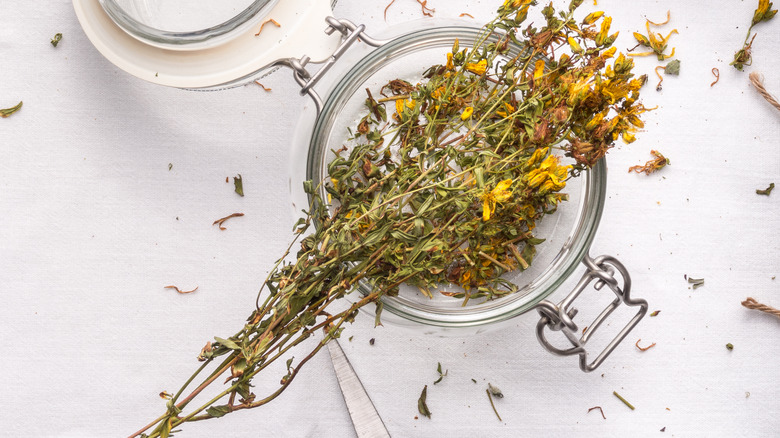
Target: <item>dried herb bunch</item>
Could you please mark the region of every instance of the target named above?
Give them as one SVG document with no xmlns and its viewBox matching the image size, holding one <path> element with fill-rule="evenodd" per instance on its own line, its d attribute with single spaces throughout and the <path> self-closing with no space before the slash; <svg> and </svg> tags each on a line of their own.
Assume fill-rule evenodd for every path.
<svg viewBox="0 0 780 438">
<path fill-rule="evenodd" d="M 582 0 L 573 0 L 565 11 L 557 11 L 550 5 L 543 8 L 544 27 L 521 27 L 534 1 L 507 0 L 471 47 L 461 49 L 457 40 L 441 65 L 429 68 L 418 85 L 395 79 L 380 90 L 367 91 L 365 116 L 357 124 L 347 145 L 333 152 L 326 181 L 303 183 L 313 203 L 294 228 L 300 244 L 294 261 L 279 260 L 263 286 L 269 290 L 238 334 L 206 345 L 198 358 L 205 363 L 168 402 L 166 413 L 132 436 L 165 436 L 182 423 L 224 416 L 230 412 L 262 406 L 276 397 L 290 384 L 305 363 L 354 319 L 359 308 L 376 302 L 378 324 L 382 309 L 381 297 L 397 294 L 401 283 L 413 285 L 429 296 L 438 284 L 456 283 L 463 290 L 455 295 L 464 300 L 489 299 L 513 292 L 517 287 L 501 278 L 506 271 L 528 268 L 542 239 L 533 235 L 535 224 L 567 198 L 561 191 L 568 180 L 601 159 L 619 138 L 632 143 L 635 131 L 644 126 L 639 116 L 646 110 L 637 99 L 644 79 L 633 79 L 633 62 L 611 47 L 618 33 L 610 34 L 611 19 L 596 11 L 578 22 L 572 16 Z M 261 399 L 253 391 L 252 380 L 277 359 L 286 359 L 291 349 L 322 329 L 326 333 L 301 360 L 289 359 L 282 381 Z M 364 293 L 343 311 L 331 313 L 329 306 L 360 285 Z M 227 383 L 221 393 L 193 404 L 206 388 L 218 380 Z M 556 151 L 571 158 L 572 165 L 564 165 Z M 203 373 L 200 383 L 185 396 L 185 391 Z"/>
</svg>

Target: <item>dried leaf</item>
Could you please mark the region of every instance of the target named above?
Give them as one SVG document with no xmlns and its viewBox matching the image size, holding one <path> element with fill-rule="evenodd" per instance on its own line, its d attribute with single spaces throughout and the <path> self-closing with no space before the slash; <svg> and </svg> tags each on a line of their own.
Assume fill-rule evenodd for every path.
<svg viewBox="0 0 780 438">
<path fill-rule="evenodd" d="M 0 109 L 0 117 L 4 118 L 8 117 L 12 114 L 20 110 L 24 102 L 20 101 L 16 106 L 4 109 Z"/>
<path fill-rule="evenodd" d="M 427 386 L 426 384 L 418 400 L 418 409 L 419 413 L 431 419 L 431 413 L 426 403 L 427 393 Z"/>
</svg>

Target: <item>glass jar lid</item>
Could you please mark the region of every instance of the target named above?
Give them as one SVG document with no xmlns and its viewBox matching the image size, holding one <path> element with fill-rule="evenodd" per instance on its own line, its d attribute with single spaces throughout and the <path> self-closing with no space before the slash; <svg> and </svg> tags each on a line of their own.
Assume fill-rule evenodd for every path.
<svg viewBox="0 0 780 438">
<path fill-rule="evenodd" d="M 340 43 L 341 36 L 338 32 L 327 34 L 326 18 L 332 15 L 331 0 L 264 0 L 232 2 L 212 2 L 213 6 L 201 8 L 200 2 L 180 2 L 141 0 L 73 0 L 74 8 L 81 25 L 93 45 L 113 64 L 133 75 L 153 83 L 180 88 L 203 89 L 225 88 L 248 83 L 287 59 L 307 57 L 315 63 L 329 58 Z M 210 21 L 204 12 L 217 10 Z"/>
<path fill-rule="evenodd" d="M 383 319 L 389 313 L 401 318 L 401 322 L 411 322 L 446 328 L 477 327 L 506 320 L 529 310 L 559 287 L 574 271 L 587 252 L 595 235 L 604 205 L 606 185 L 606 165 L 602 159 L 597 165 L 577 178 L 571 178 L 563 192 L 569 194 L 569 200 L 560 204 L 556 212 L 544 218 L 534 230 L 534 235 L 547 240 L 537 247 L 538 252 L 529 269 L 508 273 L 503 277 L 518 286 L 518 292 L 490 301 L 471 300 L 463 307 L 463 300 L 434 292 L 431 299 L 416 288 L 404 285 L 397 297 L 383 296 Z M 472 46 L 481 33 L 480 29 L 456 26 L 448 26 L 419 30 L 397 38 L 368 54 L 343 75 L 328 96 L 316 122 L 309 146 L 306 177 L 317 183 L 328 180 L 327 165 L 334 156 L 332 152 L 350 144 L 348 128 L 356 126 L 365 113 L 365 89 L 378 90 L 393 79 L 403 79 L 413 84 L 421 82 L 423 73 L 434 64 L 441 64 L 457 38 L 461 48 Z M 454 285 L 442 285 L 440 290 L 453 291 Z M 364 294 L 369 292 L 364 285 L 360 292 Z M 517 54 L 516 47 L 508 56 Z M 323 198 L 328 196 L 323 189 Z"/>
<path fill-rule="evenodd" d="M 265 17 L 279 0 L 236 0 L 219 2 L 207 1 L 203 2 L 164 0 L 100 0 L 101 5 L 115 23 L 128 33 L 141 39 L 166 46 L 181 46 L 206 43 L 214 44 L 219 38 L 227 36 L 239 28 L 248 24 L 256 17 Z"/>
</svg>

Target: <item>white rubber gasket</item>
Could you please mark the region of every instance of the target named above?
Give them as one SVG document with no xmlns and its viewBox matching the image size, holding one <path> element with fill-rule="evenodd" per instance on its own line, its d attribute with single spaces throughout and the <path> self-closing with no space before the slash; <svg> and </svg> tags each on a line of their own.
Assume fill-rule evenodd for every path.
<svg viewBox="0 0 780 438">
<path fill-rule="evenodd" d="M 127 33 L 114 23 L 101 6 L 98 0 L 73 0 L 75 12 L 86 35 L 102 55 L 119 68 L 143 80 L 162 85 L 180 88 L 212 88 L 233 84 L 242 79 L 250 80 L 280 60 L 307 55 L 315 62 L 326 60 L 340 44 L 340 32 L 327 35 L 324 31 L 327 27 L 325 18 L 332 15 L 330 0 L 280 0 L 265 17 L 258 17 L 257 22 L 232 38 L 212 47 L 184 50 L 159 47 L 140 41 Z M 269 19 L 275 20 L 280 26 L 268 22 L 256 36 L 263 22 Z"/>
</svg>

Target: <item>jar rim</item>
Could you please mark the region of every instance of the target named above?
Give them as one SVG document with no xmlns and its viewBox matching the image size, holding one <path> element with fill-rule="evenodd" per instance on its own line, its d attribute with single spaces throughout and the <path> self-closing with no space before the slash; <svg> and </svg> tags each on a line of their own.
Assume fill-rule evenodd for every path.
<svg viewBox="0 0 780 438">
<path fill-rule="evenodd" d="M 603 210 L 606 194 L 606 163 L 603 159 L 590 169 L 583 172 L 580 177 L 583 181 L 581 196 L 573 226 L 561 249 L 546 268 L 523 288 L 507 297 L 470 307 L 440 309 L 435 306 L 416 303 L 399 297 L 382 296 L 383 315 L 388 312 L 410 322 L 448 328 L 475 327 L 507 320 L 530 310 L 538 303 L 556 290 L 568 279 L 588 252 L 596 233 Z M 468 46 L 482 34 L 482 29 L 466 26 L 444 26 L 413 31 L 391 40 L 362 58 L 344 74 L 328 95 L 317 118 L 309 145 L 306 178 L 319 181 L 326 176 L 322 174 L 322 162 L 328 149 L 328 138 L 334 126 L 338 115 L 350 97 L 363 88 L 362 84 L 375 72 L 394 61 L 415 51 L 429 48 L 451 46 L 455 38 L 459 39 L 461 47 Z M 359 289 L 363 295 L 368 292 L 364 286 Z"/>
<path fill-rule="evenodd" d="M 279 0 L 256 0 L 236 15 L 222 22 L 204 28 L 200 28 L 183 31 L 177 31 L 157 28 L 141 22 L 134 17 L 115 0 L 100 0 L 100 4 L 105 11 L 117 25 L 130 35 L 146 43 L 166 47 L 174 47 L 183 48 L 191 46 L 201 46 L 206 43 L 214 44 L 227 38 L 236 31 L 251 23 L 255 17 L 267 15 L 268 11 L 275 6 Z"/>
</svg>

